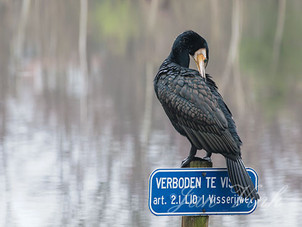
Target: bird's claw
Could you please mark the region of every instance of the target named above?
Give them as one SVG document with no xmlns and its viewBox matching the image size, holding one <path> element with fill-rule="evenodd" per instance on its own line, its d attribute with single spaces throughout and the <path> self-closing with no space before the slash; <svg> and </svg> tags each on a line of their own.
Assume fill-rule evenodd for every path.
<svg viewBox="0 0 302 227">
<path fill-rule="evenodd" d="M 193 159 L 195 157 L 187 157 L 186 159 L 182 161 L 181 165 L 181 169 L 182 168 L 188 167 L 190 163 Z"/>
<path fill-rule="evenodd" d="M 211 157 L 206 156 L 202 158 L 204 159 L 203 160 L 210 162 L 212 162 L 211 159 Z"/>
</svg>

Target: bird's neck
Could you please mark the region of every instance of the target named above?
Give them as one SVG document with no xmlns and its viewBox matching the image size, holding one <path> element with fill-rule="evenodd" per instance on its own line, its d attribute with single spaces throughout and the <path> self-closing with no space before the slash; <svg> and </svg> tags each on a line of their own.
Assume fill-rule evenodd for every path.
<svg viewBox="0 0 302 227">
<path fill-rule="evenodd" d="M 183 67 L 184 67 L 188 68 L 189 66 L 190 61 L 189 52 L 186 48 L 178 47 L 173 47 L 168 58 L 168 59 L 177 64 Z"/>
</svg>

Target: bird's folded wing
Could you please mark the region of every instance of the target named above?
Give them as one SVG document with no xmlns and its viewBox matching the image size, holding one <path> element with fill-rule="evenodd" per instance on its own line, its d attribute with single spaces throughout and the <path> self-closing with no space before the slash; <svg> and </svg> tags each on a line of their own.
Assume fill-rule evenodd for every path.
<svg viewBox="0 0 302 227">
<path fill-rule="evenodd" d="M 176 127 L 182 128 L 186 133 L 190 140 L 198 147 L 202 147 L 213 152 L 221 153 L 227 155 L 235 156 L 240 152 L 239 148 L 228 129 L 228 122 L 223 112 L 220 108 L 216 99 L 207 85 L 204 80 L 199 77 L 181 77 L 183 78 L 176 79 L 168 85 L 165 85 L 159 89 L 159 98 L 163 104 L 165 110 L 168 116 Z"/>
</svg>

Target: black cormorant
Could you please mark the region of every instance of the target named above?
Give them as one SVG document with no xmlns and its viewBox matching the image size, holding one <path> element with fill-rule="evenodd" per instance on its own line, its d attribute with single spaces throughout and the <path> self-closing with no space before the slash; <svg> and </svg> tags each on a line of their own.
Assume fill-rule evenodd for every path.
<svg viewBox="0 0 302 227">
<path fill-rule="evenodd" d="M 242 143 L 237 133 L 236 126 L 229 109 L 223 100 L 222 96 L 218 93 L 218 89 L 215 83 L 209 75 L 205 73 L 205 69 L 208 63 L 209 57 L 209 49 L 206 40 L 196 33 L 192 31 L 186 31 L 178 36 L 174 42 L 169 56 L 163 62 L 154 80 L 154 86 L 157 97 L 161 103 L 166 113 L 174 127 L 180 134 L 187 137 L 191 144 L 191 148 L 189 156 L 182 162 L 182 167 L 187 166 L 190 162 L 195 157 L 197 150 L 204 149 L 207 153 L 206 157 L 209 161 L 212 153 L 220 153 L 225 157 L 229 176 L 232 184 L 237 194 L 252 199 L 259 199 L 259 196 L 246 170 L 241 157 L 240 147 Z M 199 72 L 189 68 L 190 55 L 195 59 Z"/>
</svg>

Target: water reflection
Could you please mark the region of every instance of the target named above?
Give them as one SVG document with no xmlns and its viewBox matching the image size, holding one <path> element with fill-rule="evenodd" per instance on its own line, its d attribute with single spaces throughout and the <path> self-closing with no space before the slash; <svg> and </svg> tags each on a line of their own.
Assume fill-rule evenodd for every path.
<svg viewBox="0 0 302 227">
<path fill-rule="evenodd" d="M 148 178 L 153 169 L 161 167 L 177 167 L 188 152 L 189 143 L 174 131 L 154 95 L 152 81 L 160 63 L 165 58 L 176 35 L 189 27 L 204 35 L 209 42 L 211 57 L 208 70 L 222 88 L 225 99 L 233 111 L 244 146 L 243 154 L 246 165 L 255 168 L 259 174 L 261 199 L 255 212 L 248 216 L 215 216 L 210 218 L 210 226 L 266 225 L 270 223 L 274 226 L 297 226 L 302 220 L 298 210 L 302 206 L 301 181 L 302 174 L 301 117 L 301 65 L 297 59 L 301 59 L 301 32 L 295 28 L 301 24 L 301 1 L 270 1 L 266 2 L 250 1 L 166 1 L 88 1 L 87 50 L 88 74 L 83 73 L 79 59 L 78 42 L 81 3 L 54 1 L 47 2 L 24 0 L 21 5 L 10 1 L 0 1 L 0 25 L 3 31 L 0 37 L 0 161 L 0 226 L 180 226 L 180 217 L 155 217 L 147 210 Z M 213 162 L 216 167 L 225 166 L 223 158 L 215 155 Z M 278 26 L 283 26 L 282 33 L 276 31 Z M 231 22 L 240 18 L 240 23 Z"/>
</svg>

